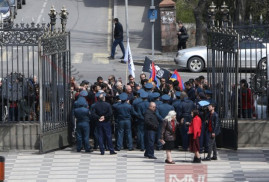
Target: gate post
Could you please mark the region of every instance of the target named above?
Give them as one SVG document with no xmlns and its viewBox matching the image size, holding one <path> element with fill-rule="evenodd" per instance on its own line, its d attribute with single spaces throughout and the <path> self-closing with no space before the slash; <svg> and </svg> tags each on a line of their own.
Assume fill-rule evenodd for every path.
<svg viewBox="0 0 269 182">
<path fill-rule="evenodd" d="M 212 4 L 209 6 L 208 13 L 209 20 L 208 23 L 208 28 L 214 27 L 215 25 L 215 19 L 216 11 L 216 7 L 213 1 L 212 0 Z"/>
<path fill-rule="evenodd" d="M 50 10 L 50 13 L 48 14 L 50 17 L 50 24 L 51 28 L 50 26 L 52 32 L 54 29 L 55 24 L 56 26 L 56 17 L 57 13 L 55 8 L 54 7 L 53 5 Z"/>
<path fill-rule="evenodd" d="M 66 11 L 68 10 L 63 6 L 60 13 L 59 13 L 61 18 L 62 30 L 62 32 L 65 32 L 66 28 L 67 19 L 67 15 L 70 14 Z"/>
</svg>

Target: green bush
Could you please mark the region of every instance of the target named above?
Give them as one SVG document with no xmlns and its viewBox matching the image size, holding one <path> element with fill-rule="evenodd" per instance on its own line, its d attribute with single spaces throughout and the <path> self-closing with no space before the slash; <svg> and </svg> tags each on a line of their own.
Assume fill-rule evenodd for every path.
<svg viewBox="0 0 269 182">
<path fill-rule="evenodd" d="M 185 23 L 195 23 L 195 19 L 193 11 L 196 6 L 198 2 L 198 0 L 177 0 L 176 3 L 176 19 L 181 21 Z"/>
</svg>

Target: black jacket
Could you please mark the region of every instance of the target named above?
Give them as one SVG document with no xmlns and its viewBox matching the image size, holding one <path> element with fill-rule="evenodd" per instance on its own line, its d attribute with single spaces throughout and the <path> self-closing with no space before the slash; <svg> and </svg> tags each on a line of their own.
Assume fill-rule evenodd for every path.
<svg viewBox="0 0 269 182">
<path fill-rule="evenodd" d="M 208 121 L 207 126 L 207 131 L 208 129 L 209 121 L 211 118 L 212 128 L 212 133 L 215 133 L 215 135 L 219 135 L 221 131 L 220 126 L 221 128 L 221 125 L 218 114 L 215 112 L 211 115 L 211 113 L 208 114 L 207 119 Z"/>
<path fill-rule="evenodd" d="M 116 23 L 115 22 L 114 36 L 115 39 L 123 39 L 123 28 L 120 22 Z"/>
<path fill-rule="evenodd" d="M 111 121 L 112 113 L 112 108 L 110 104 L 106 102 L 102 101 L 99 101 L 95 103 L 92 107 L 92 115 L 94 119 L 98 121 L 102 115 L 103 117 L 104 115 L 105 119 L 104 122 Z"/>
<path fill-rule="evenodd" d="M 146 130 L 150 130 L 157 131 L 158 129 L 159 124 L 158 119 L 156 115 L 156 113 L 149 109 L 148 108 L 144 116 L 145 118 L 145 126 Z"/>
<path fill-rule="evenodd" d="M 183 39 L 183 41 L 181 36 L 184 35 L 188 35 L 187 32 L 186 28 L 183 26 L 179 29 L 179 33 L 180 31 L 181 33 L 182 34 L 178 35 L 178 40 L 181 41 L 186 42 L 187 40 L 188 39 Z"/>
</svg>

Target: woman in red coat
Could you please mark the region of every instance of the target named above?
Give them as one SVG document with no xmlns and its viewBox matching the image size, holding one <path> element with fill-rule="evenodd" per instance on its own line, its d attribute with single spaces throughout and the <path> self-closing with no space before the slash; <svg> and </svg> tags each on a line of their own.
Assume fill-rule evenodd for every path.
<svg viewBox="0 0 269 182">
<path fill-rule="evenodd" d="M 190 134 L 190 151 L 194 153 L 195 154 L 194 158 L 193 163 L 201 163 L 201 160 L 199 152 L 200 150 L 199 139 L 201 132 L 201 128 L 202 124 L 201 119 L 199 116 L 199 111 L 197 110 L 193 110 L 191 114 L 192 114 L 193 119 L 189 126 L 189 129 L 188 134 Z"/>
</svg>

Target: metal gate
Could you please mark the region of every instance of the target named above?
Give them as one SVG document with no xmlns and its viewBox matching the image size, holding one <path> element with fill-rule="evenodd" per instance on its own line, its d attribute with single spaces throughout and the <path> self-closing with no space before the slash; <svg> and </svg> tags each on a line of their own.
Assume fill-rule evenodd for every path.
<svg viewBox="0 0 269 182">
<path fill-rule="evenodd" d="M 71 72 L 70 49 L 70 33 L 65 31 L 67 17 L 68 13 L 64 7 L 59 14 L 61 18 L 61 28 L 55 28 L 56 22 L 56 12 L 53 6 L 49 13 L 51 21 L 46 27 L 45 22 L 41 25 L 33 23 L 16 25 L 10 29 L 4 29 L 0 30 L 0 77 L 2 78 L 0 86 L 0 124 L 5 125 L 13 125 L 23 123 L 24 126 L 28 125 L 28 128 L 32 128 L 32 124 L 39 124 L 39 131 L 28 131 L 27 135 L 39 136 L 38 140 L 32 142 L 39 144 L 40 153 L 42 153 L 63 147 L 69 145 L 68 138 L 68 127 L 71 110 L 71 101 L 70 86 Z M 23 141 L 27 140 L 25 137 Z"/>
<path fill-rule="evenodd" d="M 221 125 L 221 143 L 222 147 L 237 149 L 238 122 L 237 111 L 237 97 L 238 92 L 236 91 L 238 80 L 237 81 L 238 67 L 238 49 L 239 37 L 235 30 L 231 29 L 220 28 L 212 27 L 208 32 L 208 80 L 213 92 L 213 98 L 217 104 L 217 111 L 219 114 Z"/>
<path fill-rule="evenodd" d="M 40 86 L 40 96 L 41 96 L 39 100 L 40 104 L 40 126 L 41 124 L 40 152 L 44 152 L 49 151 L 56 148 L 60 148 L 68 145 L 68 128 L 69 114 L 71 113 L 70 90 L 70 80 L 71 76 L 70 47 L 70 34 L 65 32 L 48 32 L 43 35 L 39 43 L 40 57 L 40 80 L 39 78 Z"/>
<path fill-rule="evenodd" d="M 228 28 L 228 13 L 229 11 L 224 3 L 221 7 L 221 11 L 220 11 L 222 19 L 221 24 L 223 26 L 215 25 L 216 7 L 213 3 L 209 8 L 209 16 L 210 18 L 208 31 L 207 54 L 208 61 L 207 64 L 208 69 L 207 73 L 208 81 L 213 93 L 213 99 L 217 102 L 217 107 L 216 109 L 219 115 L 220 120 L 221 124 L 221 134 L 217 139 L 221 141 L 217 143 L 226 148 L 237 149 L 238 133 L 238 119 L 237 115 L 238 102 L 237 98 L 238 98 L 237 86 L 238 80 L 238 62 L 239 40 L 239 36 L 237 32 L 231 27 Z"/>
</svg>

